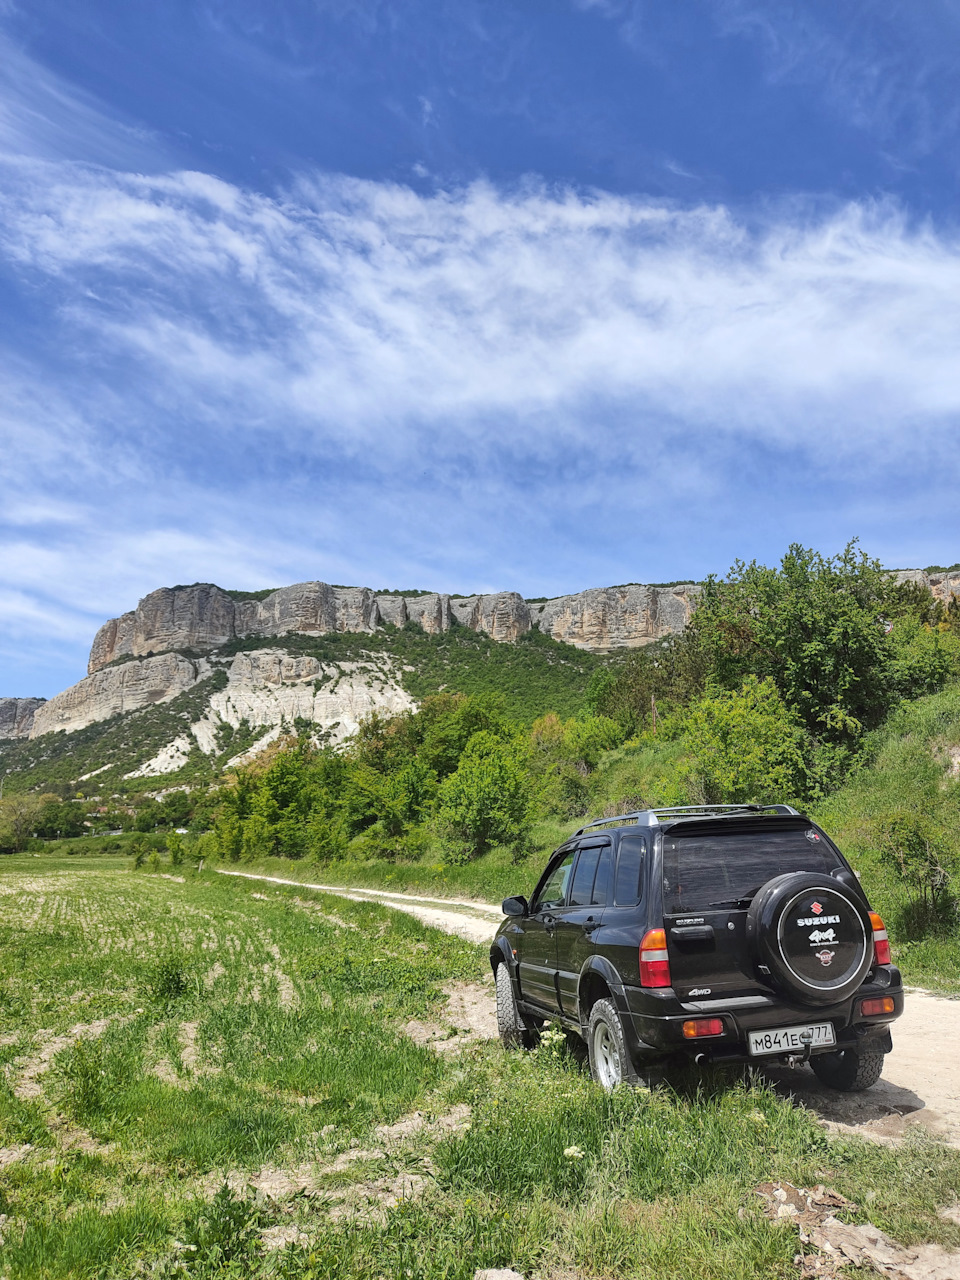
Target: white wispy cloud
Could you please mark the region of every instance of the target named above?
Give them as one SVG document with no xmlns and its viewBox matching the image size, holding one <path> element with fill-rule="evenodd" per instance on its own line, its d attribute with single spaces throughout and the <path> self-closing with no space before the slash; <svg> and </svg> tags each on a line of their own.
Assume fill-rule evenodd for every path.
<svg viewBox="0 0 960 1280">
<path fill-rule="evenodd" d="M 123 168 L 155 167 L 171 162 L 172 151 L 157 136 L 133 121 L 119 120 L 115 111 L 108 111 L 94 96 L 65 80 L 36 60 L 10 36 L 0 30 L 0 153 L 52 160 L 60 159 L 85 161 Z M 11 15 L 15 6 L 0 3 L 0 19 Z"/>
<path fill-rule="evenodd" d="M 132 606 L 140 594 L 162 583 L 203 579 L 253 587 L 307 578 L 454 589 L 517 587 L 537 595 L 644 575 L 637 548 L 656 561 L 661 527 L 687 525 L 693 563 L 662 565 L 655 577 L 724 567 L 743 546 L 741 501 L 778 542 L 850 526 L 826 511 L 837 474 L 890 486 L 935 459 L 934 487 L 955 482 L 952 442 L 960 403 L 960 247 L 951 235 L 907 220 L 894 205 L 845 205 L 822 213 L 796 203 L 747 223 L 721 207 L 684 208 L 643 199 L 530 185 L 507 192 L 483 183 L 426 196 L 397 185 L 311 176 L 271 199 L 194 172 L 147 177 L 75 165 L 7 161 L 0 190 L 0 254 L 13 281 L 45 307 L 47 352 L 10 354 L 0 380 L 5 505 L 0 510 L 0 586 L 10 600 L 35 599 L 38 635 L 50 609 L 62 608 L 61 632 L 84 646 L 96 620 Z M 764 477 L 777 468 L 824 479 L 824 498 L 804 493 L 801 509 L 765 493 Z M 11 604 L 5 629 L 23 637 L 34 614 Z"/>
<path fill-rule="evenodd" d="M 906 418 L 936 427 L 960 408 L 956 352 L 960 329 L 960 252 L 954 238 L 908 224 L 894 206 L 849 205 L 816 217 L 797 205 L 750 227 L 721 208 L 682 209 L 638 199 L 537 188 L 506 194 L 484 184 L 428 197 L 397 186 L 342 179 L 304 180 L 282 200 L 250 195 L 203 175 L 183 174 L 152 180 L 87 170 L 31 167 L 16 172 L 0 200 L 8 259 L 63 291 L 64 322 L 97 352 L 123 353 L 149 372 L 163 396 L 199 395 L 201 404 L 231 402 L 233 431 L 289 423 L 350 450 L 375 438 L 392 461 L 422 437 L 442 451 L 515 437 L 515 420 L 525 419 L 524 447 L 550 454 L 562 439 L 597 441 L 583 417 L 589 405 L 627 403 L 713 430 L 735 429 L 764 439 L 858 443 L 900 431 Z M 631 435 L 611 427 L 619 448 Z"/>
<path fill-rule="evenodd" d="M 830 6 L 819 14 L 813 5 L 769 6 L 750 0 L 719 0 L 712 11 L 722 33 L 743 35 L 757 41 L 763 52 L 769 81 L 813 85 L 846 126 L 851 123 L 911 156 L 922 156 L 956 134 L 960 111 L 953 88 L 956 75 L 956 47 L 960 32 L 960 9 L 954 0 L 933 0 L 917 5 L 885 0 L 866 6 Z M 891 153 L 891 164 L 900 165 L 903 159 Z"/>
</svg>

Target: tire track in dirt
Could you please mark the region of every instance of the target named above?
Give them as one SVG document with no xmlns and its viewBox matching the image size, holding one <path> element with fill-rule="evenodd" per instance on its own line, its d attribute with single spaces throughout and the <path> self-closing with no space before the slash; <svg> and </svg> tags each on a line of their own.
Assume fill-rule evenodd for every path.
<svg viewBox="0 0 960 1280">
<path fill-rule="evenodd" d="M 243 872 L 217 869 L 219 874 L 273 883 L 332 894 L 357 902 L 372 902 L 405 912 L 431 926 L 481 944 L 491 940 L 503 916 L 499 907 L 467 900 L 442 899 L 392 892 L 313 883 Z M 450 908 L 468 908 L 457 911 Z"/>
<path fill-rule="evenodd" d="M 871 1090 L 856 1094 L 835 1093 L 821 1085 L 808 1067 L 795 1070 L 771 1066 L 763 1072 L 780 1092 L 794 1097 L 797 1102 L 816 1113 L 831 1131 L 859 1135 L 883 1143 L 896 1143 L 911 1124 L 922 1124 L 948 1144 L 960 1149 L 960 999 L 944 998 L 922 990 L 907 989 L 904 1013 L 893 1027 L 894 1050 L 887 1057 L 882 1078 Z M 320 891 L 356 901 L 370 901 L 412 914 L 424 923 L 481 944 L 490 942 L 503 916 L 498 906 L 465 900 L 435 898 L 389 891 L 348 888 L 339 885 L 313 884 L 250 873 L 225 871 L 219 873 Z"/>
</svg>

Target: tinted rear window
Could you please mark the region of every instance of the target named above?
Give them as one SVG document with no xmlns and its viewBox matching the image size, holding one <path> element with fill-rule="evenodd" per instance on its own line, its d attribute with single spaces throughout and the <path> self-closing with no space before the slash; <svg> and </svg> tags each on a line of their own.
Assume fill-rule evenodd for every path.
<svg viewBox="0 0 960 1280">
<path fill-rule="evenodd" d="M 617 906 L 633 906 L 641 901 L 643 857 L 647 848 L 643 837 L 631 832 L 623 835 L 620 841 L 615 890 L 615 902 Z"/>
<path fill-rule="evenodd" d="M 590 905 L 594 881 L 601 851 L 601 847 L 593 847 L 581 850 L 577 864 L 569 900 L 570 907 Z"/>
<path fill-rule="evenodd" d="M 767 881 L 780 874 L 799 871 L 827 874 L 842 864 L 825 839 L 809 828 L 780 829 L 715 833 L 666 834 L 663 845 L 664 908 L 666 914 L 689 914 L 720 906 L 733 906 L 740 900 L 751 897 Z"/>
</svg>

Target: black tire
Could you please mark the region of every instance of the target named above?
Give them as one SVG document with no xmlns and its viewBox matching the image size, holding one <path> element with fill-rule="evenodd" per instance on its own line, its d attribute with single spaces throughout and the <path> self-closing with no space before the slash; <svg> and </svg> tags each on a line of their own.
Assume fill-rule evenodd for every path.
<svg viewBox="0 0 960 1280">
<path fill-rule="evenodd" d="M 852 1048 L 811 1057 L 810 1064 L 817 1078 L 825 1085 L 842 1092 L 866 1090 L 876 1083 L 882 1074 L 885 1054 L 879 1051 L 858 1051 Z"/>
<path fill-rule="evenodd" d="M 535 1047 L 539 1037 L 536 1025 L 524 1020 L 518 1009 L 510 973 L 506 963 L 502 962 L 497 967 L 495 975 L 498 1032 L 502 1045 L 507 1049 L 529 1049 Z"/>
<path fill-rule="evenodd" d="M 587 1042 L 588 1058 L 592 1079 L 609 1092 L 619 1085 L 637 1086 L 641 1081 L 627 1049 L 622 1025 L 618 1012 L 610 999 L 600 999 L 592 1007 L 588 1023 Z"/>
<path fill-rule="evenodd" d="M 751 902 L 746 919 L 746 937 L 757 963 L 769 971 L 773 985 L 795 1002 L 815 1006 L 829 1006 L 847 1000 L 862 983 L 873 963 L 872 925 L 866 905 L 851 889 L 832 877 L 802 872 L 778 875 L 761 887 Z"/>
</svg>

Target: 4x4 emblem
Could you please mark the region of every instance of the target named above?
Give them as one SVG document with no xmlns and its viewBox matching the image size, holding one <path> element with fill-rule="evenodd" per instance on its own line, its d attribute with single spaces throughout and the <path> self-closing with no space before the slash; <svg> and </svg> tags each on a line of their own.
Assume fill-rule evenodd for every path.
<svg viewBox="0 0 960 1280">
<path fill-rule="evenodd" d="M 822 905 L 818 901 L 814 901 L 811 905 L 811 910 L 813 914 L 818 916 L 822 913 L 823 909 Z"/>
</svg>

